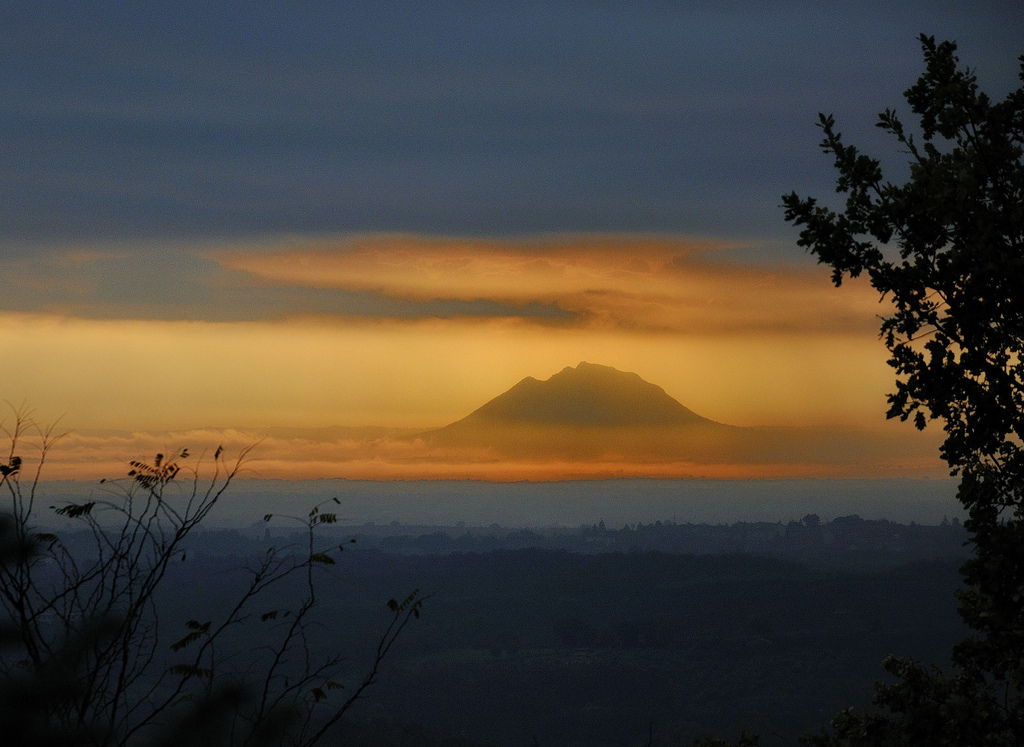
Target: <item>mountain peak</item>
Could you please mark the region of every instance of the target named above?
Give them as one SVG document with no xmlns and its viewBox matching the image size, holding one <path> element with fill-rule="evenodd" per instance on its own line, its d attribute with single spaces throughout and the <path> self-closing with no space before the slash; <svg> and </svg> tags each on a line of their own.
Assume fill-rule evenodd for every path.
<svg viewBox="0 0 1024 747">
<path fill-rule="evenodd" d="M 544 381 L 527 376 L 510 389 L 479 408 L 460 422 L 467 424 L 474 422 L 497 424 L 547 426 L 603 426 L 690 425 L 710 422 L 692 412 L 670 396 L 660 387 L 644 380 L 638 374 L 584 361 L 574 367 L 568 366 Z"/>
</svg>

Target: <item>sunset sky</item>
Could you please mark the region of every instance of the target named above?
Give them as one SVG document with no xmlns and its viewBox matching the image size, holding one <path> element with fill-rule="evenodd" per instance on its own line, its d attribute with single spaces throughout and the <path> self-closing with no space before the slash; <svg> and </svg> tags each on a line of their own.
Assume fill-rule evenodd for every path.
<svg viewBox="0 0 1024 747">
<path fill-rule="evenodd" d="M 541 379 L 584 360 L 635 372 L 705 417 L 736 425 L 881 427 L 892 378 L 877 333 L 879 298 L 862 282 L 832 288 L 827 273 L 795 246 L 796 231 L 783 222 L 779 196 L 791 190 L 828 198 L 833 193 L 830 161 L 818 152 L 817 111 L 832 112 L 849 140 L 888 160 L 894 180 L 903 177 L 903 159 L 873 126 L 878 111 L 894 106 L 907 115 L 901 94 L 922 71 L 918 32 L 955 39 L 986 90 L 999 97 L 1016 86 L 1024 12 L 1018 2 L 831 3 L 539 2 L 495 3 L 105 2 L 6 3 L 0 13 L 0 346 L 0 400 L 34 406 L 38 419 L 74 428 L 71 462 L 104 464 L 159 446 L 161 431 L 230 432 L 239 444 L 263 428 L 344 426 L 434 427 L 456 420 L 528 375 Z M 369 475 L 306 443 L 279 448 L 269 439 L 267 476 Z"/>
</svg>

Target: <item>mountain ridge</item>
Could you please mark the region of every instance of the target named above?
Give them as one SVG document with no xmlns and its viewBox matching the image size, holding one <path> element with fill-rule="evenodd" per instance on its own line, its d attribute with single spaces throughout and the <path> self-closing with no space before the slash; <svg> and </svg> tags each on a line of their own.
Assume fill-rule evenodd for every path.
<svg viewBox="0 0 1024 747">
<path fill-rule="evenodd" d="M 666 393 L 661 387 L 646 381 L 638 374 L 584 361 L 573 367 L 568 366 L 544 381 L 529 376 L 461 419 L 438 430 L 443 431 L 457 426 L 488 425 L 570 427 L 623 427 L 720 425 L 693 412 Z"/>
</svg>

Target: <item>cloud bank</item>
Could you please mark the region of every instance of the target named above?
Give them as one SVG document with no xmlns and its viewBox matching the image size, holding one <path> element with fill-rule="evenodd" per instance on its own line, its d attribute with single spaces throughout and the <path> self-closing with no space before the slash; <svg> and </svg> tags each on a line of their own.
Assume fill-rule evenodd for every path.
<svg viewBox="0 0 1024 747">
<path fill-rule="evenodd" d="M 382 480 L 470 479 L 496 481 L 591 479 L 621 477 L 748 479 L 817 478 L 946 477 L 946 469 L 937 457 L 935 434 L 911 435 L 897 429 L 810 431 L 792 431 L 779 438 L 803 443 L 804 457 L 736 459 L 707 453 L 696 459 L 684 459 L 667 448 L 639 459 L 632 453 L 601 452 L 588 454 L 564 453 L 506 455 L 486 447 L 454 449 L 436 446 L 412 431 L 384 431 L 366 435 L 353 428 L 344 433 L 309 430 L 303 433 L 275 434 L 274 430 L 204 429 L 177 431 L 84 431 L 68 433 L 49 451 L 44 474 L 47 480 L 102 480 L 125 479 L 130 460 L 151 461 L 156 453 L 170 454 L 186 447 L 192 455 L 182 463 L 207 475 L 213 475 L 213 452 L 223 446 L 229 466 L 241 453 L 252 447 L 242 463 L 241 477 L 265 479 L 309 479 L 336 478 Z M 848 448 L 846 452 L 830 454 L 827 448 L 806 449 L 811 438 L 820 445 L 829 439 Z M 31 470 L 36 454 L 29 438 L 22 448 Z"/>
<path fill-rule="evenodd" d="M 729 261 L 734 242 L 637 235 L 567 235 L 504 239 L 372 234 L 331 238 L 285 238 L 274 241 L 193 249 L 166 247 L 163 253 L 142 256 L 125 250 L 73 248 L 11 261 L 1 283 L 0 309 L 22 312 L 44 312 L 79 318 L 220 321 L 268 321 L 302 317 L 342 320 L 384 320 L 388 321 L 502 319 L 545 325 L 704 335 L 747 333 L 869 334 L 877 327 L 878 298 L 866 284 L 851 284 L 836 292 L 825 271 L 804 265 L 759 265 Z"/>
<path fill-rule="evenodd" d="M 515 316 L 541 323 L 710 335 L 739 332 L 865 333 L 877 327 L 878 296 L 864 284 L 841 294 L 832 289 L 825 272 L 798 266 L 755 266 L 717 260 L 714 254 L 732 247 L 728 242 L 668 237 L 606 235 L 558 236 L 518 240 L 480 240 L 392 235 L 369 235 L 322 242 L 307 241 L 258 251 L 224 250 L 210 255 L 224 268 L 248 273 L 272 285 L 376 294 L 388 299 L 429 305 L 441 303 L 492 304 L 496 315 Z"/>
</svg>

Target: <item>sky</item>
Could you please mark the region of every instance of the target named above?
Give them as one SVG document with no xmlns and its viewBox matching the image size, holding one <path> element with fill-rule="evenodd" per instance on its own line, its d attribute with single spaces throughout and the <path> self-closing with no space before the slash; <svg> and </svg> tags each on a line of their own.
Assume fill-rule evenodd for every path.
<svg viewBox="0 0 1024 747">
<path fill-rule="evenodd" d="M 882 427 L 892 378 L 876 328 L 886 307 L 862 282 L 832 288 L 826 272 L 800 250 L 778 204 L 789 191 L 829 198 L 834 189 L 830 163 L 818 150 L 817 112 L 832 112 L 846 138 L 882 158 L 894 181 L 905 175 L 905 159 L 872 124 L 887 106 L 908 113 L 901 96 L 923 70 L 917 33 L 956 40 L 983 88 L 999 98 L 1017 85 L 1023 13 L 1019 2 L 759 3 L 658 2 L 380 3 L 246 2 L 64 2 L 2 4 L 0 16 L 0 398 L 74 430 L 65 476 L 156 446 L 163 432 L 230 433 L 238 444 L 272 428 L 383 427 L 423 429 L 455 421 L 528 375 L 542 379 L 584 360 L 638 373 L 705 417 L 736 425 Z M 347 476 L 349 457 L 312 457 L 310 444 L 276 444 L 269 439 L 266 475 Z"/>
</svg>

